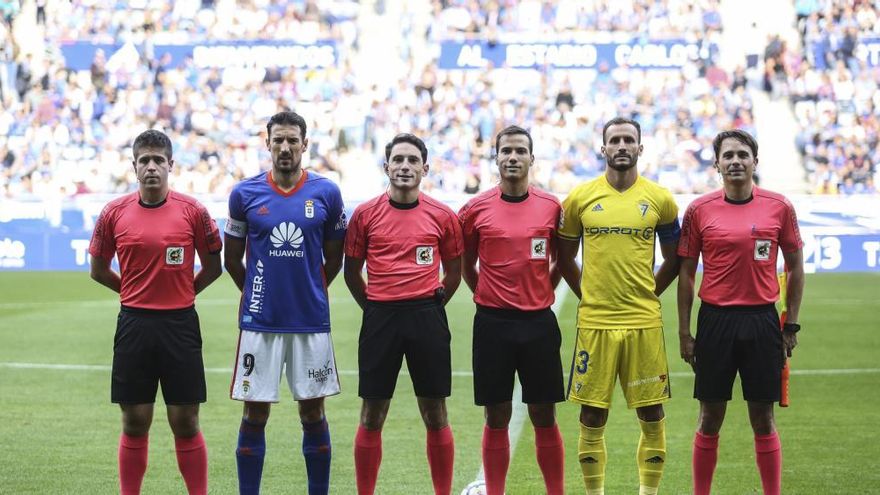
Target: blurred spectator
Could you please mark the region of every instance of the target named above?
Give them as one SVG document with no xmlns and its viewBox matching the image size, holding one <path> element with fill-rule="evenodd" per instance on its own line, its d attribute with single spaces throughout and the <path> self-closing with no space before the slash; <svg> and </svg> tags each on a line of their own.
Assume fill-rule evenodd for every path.
<svg viewBox="0 0 880 495">
<path fill-rule="evenodd" d="M 8 97 L 12 100 L 14 71 L 15 66 L 14 59 L 14 49 L 12 35 L 10 29 L 4 22 L 0 22 L 0 103 L 5 103 Z"/>
<path fill-rule="evenodd" d="M 20 5 L 18 0 L 0 0 L 0 17 L 2 17 L 2 21 L 10 27 L 14 18 L 20 9 Z"/>
<path fill-rule="evenodd" d="M 875 193 L 876 174 L 880 165 L 880 85 L 880 67 L 870 67 L 856 56 L 860 37 L 871 37 L 880 34 L 875 3 L 863 0 L 854 1 L 826 0 L 809 2 L 797 2 L 799 26 L 802 37 L 803 54 L 798 59 L 799 68 L 788 75 L 791 92 L 790 97 L 797 122 L 800 128 L 797 143 L 814 192 L 821 194 L 854 194 Z"/>
<path fill-rule="evenodd" d="M 104 50 L 99 48 L 96 51 L 93 62 L 90 67 L 91 82 L 96 91 L 103 93 L 105 85 L 107 81 L 107 77 L 106 60 Z"/>
<path fill-rule="evenodd" d="M 606 120 L 618 115 L 637 118 L 642 124 L 646 155 L 639 161 L 645 175 L 680 193 L 703 192 L 718 186 L 712 167 L 711 139 L 719 131 L 736 125 L 755 133 L 752 105 L 743 68 L 731 73 L 720 68 L 713 49 L 724 27 L 717 0 L 666 0 L 524 1 L 426 0 L 423 10 L 406 3 L 406 15 L 398 33 L 384 33 L 395 53 L 371 54 L 363 37 L 377 34 L 370 18 L 361 19 L 358 2 L 234 0 L 135 1 L 77 0 L 46 3 L 44 26 L 40 28 L 47 50 L 19 60 L 28 83 L 18 84 L 18 67 L 12 75 L 15 92 L 0 109 L 0 135 L 14 159 L 0 170 L 0 184 L 7 192 L 55 190 L 120 194 L 130 187 L 127 138 L 148 127 L 162 127 L 174 137 L 176 162 L 172 183 L 178 191 L 224 196 L 241 177 L 255 174 L 267 160 L 261 121 L 285 107 L 309 118 L 311 142 L 304 165 L 351 184 L 345 191 L 382 187 L 381 149 L 398 130 L 425 136 L 432 160 L 425 188 L 439 194 L 474 193 L 496 184 L 492 136 L 510 122 L 526 126 L 536 138 L 535 183 L 564 195 L 576 183 L 601 174 L 604 166 L 595 137 Z M 848 172 L 854 185 L 867 184 L 861 164 L 873 173 L 878 159 L 876 75 L 851 70 L 860 31 L 878 25 L 864 2 L 838 12 L 799 1 L 812 49 L 792 49 L 777 38 L 767 45 L 770 90 L 790 95 L 803 128 L 798 141 L 809 167 L 821 162 L 841 180 Z M 493 43 L 529 39 L 551 41 L 591 36 L 642 41 L 669 39 L 701 40 L 698 51 L 681 70 L 654 70 L 601 66 L 596 70 L 486 68 L 478 70 L 441 70 L 435 59 L 442 41 L 477 37 Z M 169 43 L 249 39 L 296 40 L 300 44 L 329 39 L 337 44 L 338 64 L 326 70 L 298 69 L 282 63 L 265 68 L 223 69 L 198 67 L 191 56 L 177 64 L 158 48 Z M 67 71 L 59 46 L 79 39 L 122 46 L 114 53 L 97 52 L 88 71 Z M 864 160 L 846 163 L 859 139 L 865 139 Z M 382 78 L 373 77 L 378 62 Z M 825 29 L 835 22 L 847 27 Z"/>
<path fill-rule="evenodd" d="M 30 89 L 33 77 L 32 60 L 32 56 L 29 52 L 19 61 L 16 67 L 15 80 L 15 87 L 17 94 L 18 92 L 19 99 L 23 100 Z"/>
</svg>

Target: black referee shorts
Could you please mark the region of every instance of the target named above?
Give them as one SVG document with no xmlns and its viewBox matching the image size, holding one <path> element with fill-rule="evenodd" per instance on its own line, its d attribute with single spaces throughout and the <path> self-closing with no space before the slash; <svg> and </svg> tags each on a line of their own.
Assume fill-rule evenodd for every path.
<svg viewBox="0 0 880 495">
<path fill-rule="evenodd" d="M 523 402 L 529 404 L 554 403 L 565 399 L 560 353 L 561 335 L 555 315 L 549 308 L 536 311 L 525 311 L 478 306 L 474 319 L 473 348 L 474 396 L 476 405 L 494 405 L 512 400 L 515 373 L 519 375 Z"/>
<path fill-rule="evenodd" d="M 732 389 L 736 374 L 740 374 L 743 396 L 746 401 L 763 402 L 777 402 L 781 395 L 781 375 L 784 365 L 782 333 L 780 329 L 778 315 L 774 305 L 748 306 L 718 306 L 702 303 L 699 310 L 695 348 L 696 372 L 694 397 L 704 402 L 729 401 L 732 396 Z"/>
<path fill-rule="evenodd" d="M 166 404 L 183 405 L 206 402 L 206 387 L 202 353 L 202 344 L 198 315 L 193 307 L 177 310 L 148 310 L 132 308 L 123 306 L 119 314 L 114 343 L 114 353 L 112 371 L 111 398 L 112 403 L 131 404 L 155 403 L 158 386 L 161 382 L 163 396 Z"/>
<path fill-rule="evenodd" d="M 416 396 L 424 398 L 444 398 L 449 396 L 451 391 L 451 379 L 450 334 L 444 307 L 432 298 L 408 301 L 384 302 L 368 301 L 364 313 L 359 339 L 359 395 L 362 399 L 392 399 L 403 358 L 405 356 Z"/>
</svg>

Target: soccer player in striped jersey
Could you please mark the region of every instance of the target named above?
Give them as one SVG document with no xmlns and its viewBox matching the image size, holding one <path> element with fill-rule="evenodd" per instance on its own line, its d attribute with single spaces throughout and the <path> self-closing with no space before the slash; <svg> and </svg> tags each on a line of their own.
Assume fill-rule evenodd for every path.
<svg viewBox="0 0 880 495">
<path fill-rule="evenodd" d="M 364 311 L 359 340 L 359 396 L 363 399 L 359 425 L 354 441 L 354 453 L 357 490 L 360 495 L 374 493 L 382 455 L 381 434 L 402 362 L 405 356 L 422 418 L 427 430 L 426 449 L 435 494 L 450 495 L 452 486 L 454 447 L 452 431 L 448 422 L 445 400 L 451 393 L 450 334 L 444 307 L 457 289 L 461 279 L 462 236 L 457 217 L 449 207 L 421 192 L 419 188 L 423 176 L 428 173 L 427 148 L 422 140 L 411 134 L 398 134 L 386 145 L 384 170 L 390 181 L 388 191 L 355 208 L 346 238 L 344 277 L 353 297 Z M 366 262 L 368 279 L 364 280 L 362 270 Z M 443 276 L 438 273 L 442 264 Z"/>
<path fill-rule="evenodd" d="M 302 449 L 307 471 L 309 494 L 327 494 L 329 489 L 331 450 L 329 427 L 324 412 L 324 398 L 339 393 L 340 389 L 330 331 L 330 318 L 327 288 L 341 268 L 346 223 L 340 191 L 336 184 L 326 178 L 302 168 L 302 158 L 308 147 L 305 119 L 293 112 L 281 112 L 272 116 L 267 125 L 267 145 L 272 157 L 272 169 L 237 184 L 229 197 L 229 217 L 226 227 L 225 267 L 242 293 L 238 321 L 240 334 L 231 388 L 231 398 L 245 402 L 236 453 L 240 494 L 259 493 L 266 445 L 264 430 L 269 417 L 271 403 L 279 401 L 279 382 L 285 369 L 288 387 L 297 403 L 303 430 Z"/>
<path fill-rule="evenodd" d="M 700 401 L 698 426 L 693 445 L 692 470 L 695 495 L 709 495 L 716 463 L 719 435 L 737 371 L 739 375 L 753 431 L 757 465 L 765 495 L 778 495 L 781 491 L 782 460 L 781 445 L 775 425 L 773 403 L 781 399 L 781 378 L 786 359 L 797 344 L 798 319 L 804 284 L 803 247 L 793 206 L 784 196 L 757 187 L 752 181 L 758 162 L 758 144 L 751 135 L 738 129 L 720 132 L 714 139 L 715 165 L 722 178 L 723 189 L 698 197 L 687 207 L 682 227 L 682 237 L 678 252 L 682 258 L 678 287 L 680 357 L 693 366 L 695 373 L 694 397 Z M 776 270 L 779 249 L 789 270 L 786 289 L 787 320 L 781 333 L 775 303 L 780 298 Z M 690 330 L 696 268 L 702 254 L 703 276 L 699 292 L 700 302 L 696 340 Z"/>
<path fill-rule="evenodd" d="M 628 407 L 636 409 L 641 431 L 636 457 L 640 484 L 639 495 L 657 494 L 666 458 L 664 410 L 662 405 L 670 396 L 670 391 L 659 296 L 678 275 L 677 245 L 680 232 L 676 205 L 670 192 L 638 174 L 637 162 L 642 150 L 640 125 L 632 119 L 616 118 L 604 124 L 602 152 L 606 161 L 605 174 L 575 188 L 563 203 L 563 224 L 559 231 L 559 270 L 580 299 L 578 310 L 578 333 L 569 382 L 569 400 L 581 405 L 578 456 L 588 495 L 603 495 L 606 459 L 604 431 L 615 383 L 619 376 Z M 655 274 L 655 236 L 659 238 L 663 262 Z M 582 277 L 575 261 L 581 239 L 583 268 Z"/>
<path fill-rule="evenodd" d="M 152 421 L 157 388 L 161 382 L 169 424 L 174 435 L 178 466 L 190 495 L 206 495 L 208 488 L 207 448 L 199 426 L 199 405 L 207 400 L 199 321 L 194 306 L 195 296 L 222 274 L 220 258 L 221 243 L 217 227 L 204 206 L 191 197 L 169 190 L 168 176 L 174 165 L 171 140 L 161 131 L 149 130 L 140 134 L 133 143 L 134 165 L 139 190 L 111 201 L 101 213 L 95 227 L 89 248 L 92 278 L 120 295 L 121 306 L 114 343 L 111 401 L 119 404 L 122 412 L 122 431 L 118 452 L 120 491 L 122 495 L 137 495 L 140 491 L 148 460 L 148 435 Z M 197 252 L 202 266 L 194 276 L 194 259 Z M 119 273 L 111 268 L 113 256 L 118 256 Z"/>
<path fill-rule="evenodd" d="M 561 495 L 564 489 L 564 447 L 555 417 L 555 403 L 565 400 L 560 355 L 561 336 L 556 317 L 550 308 L 554 300 L 554 287 L 559 280 L 558 273 L 553 268 L 556 256 L 556 233 L 561 217 L 561 206 L 556 197 L 529 184 L 529 174 L 534 160 L 532 138 L 528 131 L 518 126 L 508 126 L 496 136 L 496 158 L 501 184 L 471 199 L 459 212 L 464 237 L 463 276 L 473 293 L 477 307 L 473 329 L 474 396 L 476 404 L 484 406 L 486 420 L 482 440 L 482 457 L 487 495 L 503 495 L 510 454 L 508 427 L 512 414 L 512 401 L 515 375 L 519 375 L 522 392 L 534 430 L 537 461 L 544 477 L 546 494 Z"/>
</svg>

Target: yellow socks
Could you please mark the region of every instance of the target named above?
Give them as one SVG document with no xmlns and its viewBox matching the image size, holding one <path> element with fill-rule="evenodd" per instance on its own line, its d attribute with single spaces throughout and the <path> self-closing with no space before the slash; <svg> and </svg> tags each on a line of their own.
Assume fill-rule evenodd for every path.
<svg viewBox="0 0 880 495">
<path fill-rule="evenodd" d="M 665 418 L 659 421 L 651 422 L 639 421 L 642 432 L 638 446 L 637 457 L 640 485 L 640 495 L 657 495 L 666 457 Z"/>
<path fill-rule="evenodd" d="M 606 448 L 604 438 L 604 427 L 592 428 L 581 424 L 578 447 L 578 458 L 582 471 L 587 495 L 604 495 L 604 486 L 606 459 Z"/>
</svg>

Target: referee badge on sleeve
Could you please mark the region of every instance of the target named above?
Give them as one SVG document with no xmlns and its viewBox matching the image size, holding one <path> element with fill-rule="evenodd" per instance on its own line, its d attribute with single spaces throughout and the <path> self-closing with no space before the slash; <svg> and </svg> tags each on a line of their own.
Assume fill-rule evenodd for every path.
<svg viewBox="0 0 880 495">
<path fill-rule="evenodd" d="M 772 241 L 771 240 L 755 239 L 754 255 L 754 259 L 758 261 L 762 261 L 769 260 L 770 256 Z"/>
<path fill-rule="evenodd" d="M 547 259 L 547 238 L 531 238 L 531 259 Z"/>
<path fill-rule="evenodd" d="M 166 264 L 171 265 L 179 265 L 183 264 L 184 260 L 184 247 L 168 247 L 166 250 Z"/>
<path fill-rule="evenodd" d="M 416 246 L 416 265 L 429 265 L 433 264 L 433 246 Z"/>
</svg>

